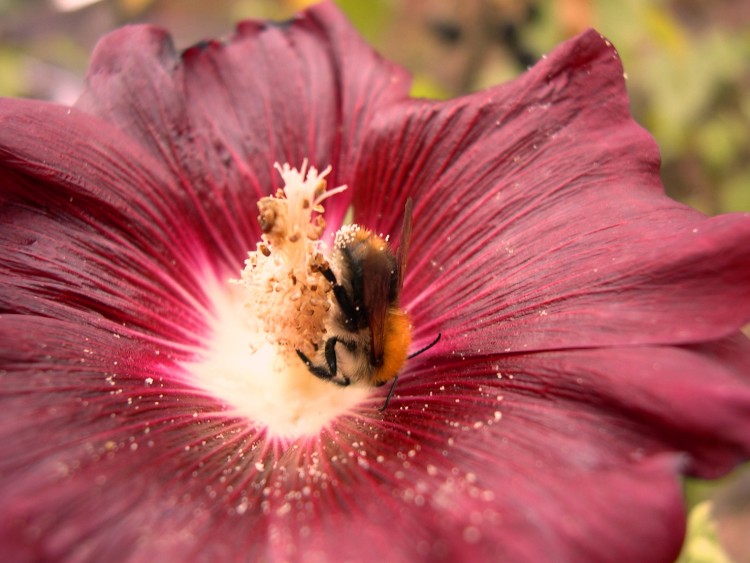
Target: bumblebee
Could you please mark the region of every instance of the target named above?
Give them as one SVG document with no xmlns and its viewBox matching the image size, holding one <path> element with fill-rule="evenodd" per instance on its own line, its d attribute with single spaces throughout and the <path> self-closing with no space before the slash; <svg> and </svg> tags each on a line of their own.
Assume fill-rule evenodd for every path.
<svg viewBox="0 0 750 563">
<path fill-rule="evenodd" d="M 325 343 L 321 363 L 315 363 L 297 349 L 297 354 L 313 375 L 344 387 L 359 381 L 377 387 L 394 380 L 381 411 L 385 410 L 391 398 L 398 376 L 406 361 L 437 343 L 440 335 L 428 346 L 409 356 L 408 351 L 411 341 L 411 320 L 400 304 L 407 256 L 412 230 L 412 199 L 407 199 L 398 250 L 395 256 L 386 239 L 358 225 L 347 225 L 337 232 L 331 259 L 339 275 L 338 279 L 329 265 L 320 271 L 332 285 L 335 303 L 328 329 L 330 336 Z"/>
</svg>

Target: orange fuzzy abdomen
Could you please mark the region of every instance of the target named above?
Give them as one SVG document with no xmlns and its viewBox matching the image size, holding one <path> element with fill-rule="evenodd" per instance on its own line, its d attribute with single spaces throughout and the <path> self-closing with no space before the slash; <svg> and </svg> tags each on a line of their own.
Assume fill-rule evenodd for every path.
<svg viewBox="0 0 750 563">
<path fill-rule="evenodd" d="M 411 343 L 411 321 L 407 314 L 397 309 L 389 311 L 386 321 L 384 345 L 383 362 L 376 370 L 372 377 L 372 383 L 376 385 L 385 383 L 398 375 L 407 360 L 409 347 Z"/>
</svg>

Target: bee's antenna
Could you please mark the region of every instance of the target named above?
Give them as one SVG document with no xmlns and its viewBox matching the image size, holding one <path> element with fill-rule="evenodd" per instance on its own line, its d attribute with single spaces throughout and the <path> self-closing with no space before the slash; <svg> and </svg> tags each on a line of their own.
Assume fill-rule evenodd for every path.
<svg viewBox="0 0 750 563">
<path fill-rule="evenodd" d="M 408 356 L 408 360 L 409 359 L 413 358 L 421 354 L 434 346 L 440 341 L 441 337 L 441 333 L 438 333 L 438 334 L 434 341 L 433 341 L 416 352 L 413 353 Z"/>
<path fill-rule="evenodd" d="M 398 380 L 398 376 L 396 376 L 393 381 L 383 405 L 379 408 L 379 412 L 384 412 L 388 405 L 393 394 L 397 380 Z"/>
<path fill-rule="evenodd" d="M 393 381 L 383 405 L 379 408 L 379 412 L 384 412 L 388 405 L 395 389 L 396 384 L 399 376 L 396 376 Z M 431 348 L 438 343 L 441 338 L 441 333 L 438 334 L 434 341 L 433 341 L 416 352 L 408 356 L 408 360 L 419 355 Z"/>
</svg>

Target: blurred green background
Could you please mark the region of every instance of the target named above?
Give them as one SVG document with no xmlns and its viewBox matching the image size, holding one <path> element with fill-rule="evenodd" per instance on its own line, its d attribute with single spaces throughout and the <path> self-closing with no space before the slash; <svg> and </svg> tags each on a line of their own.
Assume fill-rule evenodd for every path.
<svg viewBox="0 0 750 563">
<path fill-rule="evenodd" d="M 589 27 L 595 27 L 613 42 L 623 59 L 634 117 L 655 136 L 663 156 L 662 176 L 668 193 L 709 214 L 731 211 L 750 211 L 750 0 L 337 0 L 361 33 L 385 56 L 406 66 L 414 75 L 414 95 L 449 98 L 511 79 L 560 42 Z M 169 28 L 179 49 L 203 39 L 230 35 L 236 20 L 252 17 L 284 19 L 312 2 L 303 0 L 0 0 L 0 95 L 30 97 L 73 103 L 81 90 L 88 58 L 97 38 L 110 30 L 131 22 L 151 22 Z M 730 476 L 723 486 L 689 483 L 687 494 L 692 506 L 691 529 L 682 563 L 729 561 L 717 542 L 717 537 L 737 561 L 750 561 L 750 470 Z M 713 504 L 700 504 L 705 499 L 713 499 Z"/>
</svg>

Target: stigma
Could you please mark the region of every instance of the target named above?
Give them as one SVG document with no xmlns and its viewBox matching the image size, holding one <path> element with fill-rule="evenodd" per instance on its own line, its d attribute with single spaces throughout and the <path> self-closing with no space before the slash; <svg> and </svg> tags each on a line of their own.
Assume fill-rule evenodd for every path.
<svg viewBox="0 0 750 563">
<path fill-rule="evenodd" d="M 319 171 L 305 160 L 299 170 L 288 165 L 274 165 L 284 183 L 272 195 L 258 200 L 258 221 L 262 236 L 250 252 L 238 277 L 225 281 L 208 279 L 205 288 L 214 307 L 208 344 L 199 360 L 187 367 L 190 381 L 221 401 L 229 415 L 245 417 L 265 427 L 269 435 L 285 438 L 318 434 L 330 421 L 353 408 L 368 396 L 368 390 L 358 387 L 342 388 L 310 376 L 309 370 L 299 358 L 299 352 L 312 357 L 325 345 L 332 301 L 332 285 L 322 272 L 329 271 L 327 247 L 322 239 L 325 228 L 323 201 L 345 190 L 345 185 L 328 190 L 326 179 L 332 167 Z"/>
<path fill-rule="evenodd" d="M 250 252 L 240 279 L 234 281 L 245 289 L 247 305 L 252 310 L 247 321 L 258 323 L 268 342 L 282 350 L 299 350 L 312 355 L 322 343 L 331 302 L 329 296 L 332 288 L 321 272 L 329 266 L 320 240 L 325 228 L 323 201 L 345 189 L 345 185 L 328 191 L 325 177 L 332 171 L 330 166 L 319 173 L 315 167 L 307 167 L 306 160 L 299 171 L 286 165 L 275 165 L 284 182 L 284 187 L 277 190 L 275 195 L 261 198 L 258 203 L 259 214 L 258 221 L 263 234 L 255 251 Z"/>
</svg>

